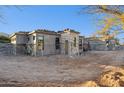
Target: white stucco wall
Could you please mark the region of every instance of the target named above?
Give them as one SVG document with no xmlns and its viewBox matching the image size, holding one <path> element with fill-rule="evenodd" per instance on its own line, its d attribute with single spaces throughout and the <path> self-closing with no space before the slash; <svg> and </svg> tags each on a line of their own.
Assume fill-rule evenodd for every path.
<svg viewBox="0 0 124 93">
<path fill-rule="evenodd" d="M 12 44 L 16 44 L 16 35 L 11 38 L 11 42 Z"/>
<path fill-rule="evenodd" d="M 16 34 L 18 35 L 14 35 L 11 39 L 11 43 L 14 44 L 26 44 L 27 42 L 27 36 L 22 34 L 23 35 L 19 34 Z M 12 40 L 15 39 L 14 41 Z"/>
<path fill-rule="evenodd" d="M 30 45 L 32 49 L 32 55 L 36 56 L 36 33 L 28 35 L 29 41 L 28 40 L 28 45 Z M 35 39 L 33 41 L 33 36 L 35 36 Z"/>
</svg>

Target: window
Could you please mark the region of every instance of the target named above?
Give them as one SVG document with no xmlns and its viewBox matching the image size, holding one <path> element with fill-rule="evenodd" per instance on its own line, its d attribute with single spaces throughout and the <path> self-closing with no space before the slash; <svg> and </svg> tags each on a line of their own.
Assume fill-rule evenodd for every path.
<svg viewBox="0 0 124 93">
<path fill-rule="evenodd" d="M 27 37 L 27 41 L 30 41 L 30 39 L 31 38 Z"/>
<path fill-rule="evenodd" d="M 55 41 L 55 43 L 56 49 L 60 49 L 60 39 L 57 37 Z"/>
<path fill-rule="evenodd" d="M 42 36 L 43 37 L 38 37 L 38 49 L 44 50 L 44 37 Z"/>
<path fill-rule="evenodd" d="M 33 40 L 35 40 L 35 36 L 33 36 Z"/>
<path fill-rule="evenodd" d="M 79 49 L 82 49 L 82 39 L 79 39 Z"/>
<path fill-rule="evenodd" d="M 76 36 L 74 39 L 74 47 L 76 47 Z"/>
</svg>

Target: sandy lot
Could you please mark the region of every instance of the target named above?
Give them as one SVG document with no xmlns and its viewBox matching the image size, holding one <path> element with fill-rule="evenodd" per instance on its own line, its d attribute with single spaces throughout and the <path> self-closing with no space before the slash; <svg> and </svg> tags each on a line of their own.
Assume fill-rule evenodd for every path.
<svg viewBox="0 0 124 93">
<path fill-rule="evenodd" d="M 4 56 L 0 55 L 0 86 L 80 86 L 81 83 L 88 80 L 95 80 L 100 74 L 106 66 L 124 66 L 124 51 L 93 51 L 84 56 L 78 56 L 72 57 L 61 55 L 56 55 L 40 57 L 20 56 Z"/>
</svg>

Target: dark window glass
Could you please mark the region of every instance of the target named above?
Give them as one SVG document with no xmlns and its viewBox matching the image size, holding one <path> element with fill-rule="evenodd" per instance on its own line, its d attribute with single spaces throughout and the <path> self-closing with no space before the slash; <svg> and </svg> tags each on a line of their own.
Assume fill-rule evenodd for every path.
<svg viewBox="0 0 124 93">
<path fill-rule="evenodd" d="M 74 47 L 76 47 L 76 36 L 74 39 Z"/>
<path fill-rule="evenodd" d="M 33 36 L 33 40 L 35 40 L 35 36 Z"/>
<path fill-rule="evenodd" d="M 27 41 L 31 40 L 29 39 L 31 38 L 27 37 Z"/>
<path fill-rule="evenodd" d="M 56 38 L 55 43 L 56 49 L 60 49 L 60 39 L 58 38 Z"/>
<path fill-rule="evenodd" d="M 79 39 L 79 49 L 82 49 L 82 39 Z"/>
</svg>

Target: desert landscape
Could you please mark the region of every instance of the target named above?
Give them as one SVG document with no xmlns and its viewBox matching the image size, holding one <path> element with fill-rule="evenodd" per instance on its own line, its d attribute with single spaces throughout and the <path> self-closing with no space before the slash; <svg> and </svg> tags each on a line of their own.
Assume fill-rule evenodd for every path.
<svg viewBox="0 0 124 93">
<path fill-rule="evenodd" d="M 23 56 L 12 56 L 0 55 L 0 86 L 9 86 L 7 87 L 13 86 L 22 87 L 26 86 L 31 87 L 56 87 L 71 87 L 69 86 L 78 87 L 84 86 L 85 82 L 87 81 L 91 82 L 91 85 L 89 86 L 92 86 L 92 81 L 94 87 L 94 82 L 97 82 L 101 74 L 102 73 L 106 70 L 109 70 L 117 67 L 122 68 L 123 68 L 124 64 L 124 54 L 123 56 L 124 51 L 90 51 L 84 56 L 76 56 L 58 55 L 54 55 L 41 57 Z M 90 85 L 85 85 L 88 86 Z"/>
<path fill-rule="evenodd" d="M 58 6 L 53 6 L 1 6 L 1 10 L 2 10 L 0 18 L 1 27 L 0 36 L 0 86 L 3 87 L 123 87 L 124 85 L 124 40 L 123 36 L 124 32 L 124 6 L 116 5 L 96 5 L 92 6 L 88 5 L 76 6 L 77 5 L 69 6 Z M 4 20 L 4 17 L 6 18 L 9 20 Z M 5 15 L 2 14 L 5 12 Z"/>
</svg>

